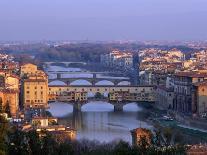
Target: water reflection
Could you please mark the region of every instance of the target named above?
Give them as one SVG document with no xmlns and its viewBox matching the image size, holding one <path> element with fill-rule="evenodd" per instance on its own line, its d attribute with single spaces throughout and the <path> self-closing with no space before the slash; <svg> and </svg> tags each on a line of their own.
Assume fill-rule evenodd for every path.
<svg viewBox="0 0 207 155">
<path fill-rule="evenodd" d="M 143 113 L 141 108 L 139 107 L 134 103 L 124 106 L 124 111 L 122 112 L 114 112 L 113 109 L 113 105 L 106 103 L 97 102 L 95 103 L 92 102 L 87 104 L 82 107 L 82 112 L 72 112 L 72 108 L 74 108 L 70 105 L 67 105 L 68 111 L 67 115 L 66 116 L 59 119 L 60 123 L 74 127 L 77 131 L 77 138 L 79 139 L 86 138 L 91 140 L 95 139 L 100 141 L 103 142 L 107 142 L 118 139 L 122 139 L 131 143 L 131 137 L 130 130 L 141 126 L 144 127 L 148 128 L 152 128 L 153 127 L 146 123 L 143 117 Z M 57 106 L 63 107 L 63 112 L 65 112 L 66 106 L 65 104 L 53 103 L 52 102 L 50 111 L 53 114 L 55 110 L 53 109 Z M 61 115 L 62 109 L 61 111 L 59 107 L 58 111 Z M 57 116 L 57 112 L 56 110 L 56 114 Z"/>
</svg>

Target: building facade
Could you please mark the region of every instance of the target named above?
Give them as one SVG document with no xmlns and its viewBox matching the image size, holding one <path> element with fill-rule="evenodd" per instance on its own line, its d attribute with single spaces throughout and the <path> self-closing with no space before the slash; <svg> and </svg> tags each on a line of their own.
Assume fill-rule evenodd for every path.
<svg viewBox="0 0 207 155">
<path fill-rule="evenodd" d="M 21 67 L 22 85 L 23 97 L 22 101 L 25 109 L 30 108 L 47 108 L 48 106 L 48 77 L 42 70 L 38 70 L 36 65 L 30 64 L 26 64 L 22 66 Z"/>
<path fill-rule="evenodd" d="M 175 101 L 173 105 L 173 109 L 184 114 L 192 114 L 196 113 L 196 108 L 193 102 L 194 96 L 193 94 L 194 84 L 198 82 L 202 82 L 206 80 L 207 78 L 207 73 L 191 72 L 178 72 L 180 73 L 176 73 L 174 77 L 174 89 Z"/>
</svg>

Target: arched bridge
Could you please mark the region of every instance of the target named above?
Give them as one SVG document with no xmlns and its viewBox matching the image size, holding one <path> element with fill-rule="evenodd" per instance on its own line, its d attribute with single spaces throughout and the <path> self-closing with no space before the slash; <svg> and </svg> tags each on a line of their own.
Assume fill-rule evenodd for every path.
<svg viewBox="0 0 207 155">
<path fill-rule="evenodd" d="M 97 72 L 96 74 L 95 72 L 91 73 L 87 73 L 81 74 L 81 72 L 77 73 L 69 74 L 57 73 L 53 75 L 57 76 L 53 78 L 49 78 L 49 85 L 58 85 L 58 81 L 60 84 L 61 85 L 97 85 L 130 85 L 131 83 L 129 78 L 127 77 L 116 77 L 100 76 L 96 76 L 100 74 Z"/>
<path fill-rule="evenodd" d="M 69 67 L 69 65 L 74 64 L 78 64 L 85 65 L 88 63 L 84 62 L 60 62 L 56 61 L 52 62 L 53 61 L 49 62 L 44 62 L 44 65 L 47 67 L 53 65 L 62 65 L 66 67 Z"/>
</svg>

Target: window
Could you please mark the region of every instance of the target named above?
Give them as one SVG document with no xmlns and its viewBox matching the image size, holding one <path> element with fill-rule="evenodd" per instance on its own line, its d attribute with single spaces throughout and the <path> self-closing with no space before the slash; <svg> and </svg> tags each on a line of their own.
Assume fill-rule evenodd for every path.
<svg viewBox="0 0 207 155">
<path fill-rule="evenodd" d="M 41 88 L 42 89 L 43 89 L 42 85 Z"/>
<path fill-rule="evenodd" d="M 31 92 L 28 91 L 25 93 L 29 94 Z"/>
<path fill-rule="evenodd" d="M 36 89 L 37 89 L 36 85 L 35 88 Z"/>
<path fill-rule="evenodd" d="M 41 91 L 41 95 L 43 95 L 43 91 Z"/>
</svg>

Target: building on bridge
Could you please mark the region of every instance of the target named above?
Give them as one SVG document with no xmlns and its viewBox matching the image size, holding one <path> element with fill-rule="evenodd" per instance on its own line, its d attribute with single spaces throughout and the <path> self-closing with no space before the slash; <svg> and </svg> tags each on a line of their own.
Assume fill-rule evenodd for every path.
<svg viewBox="0 0 207 155">
<path fill-rule="evenodd" d="M 87 100 L 87 92 L 85 91 L 80 92 L 72 91 L 70 92 L 60 92 L 59 95 L 54 94 L 50 94 L 48 95 L 49 101 L 53 101 L 68 102 L 86 102 Z"/>
<path fill-rule="evenodd" d="M 87 98 L 95 97 L 96 94 L 99 93 L 106 98 L 107 98 L 112 101 L 120 101 L 118 100 L 125 101 L 143 101 L 154 102 L 155 100 L 155 94 L 154 96 L 155 91 L 153 86 L 49 86 L 49 93 L 48 91 L 49 100 L 55 100 L 59 99 L 63 96 L 65 95 L 66 102 L 72 99 L 77 101 L 81 100 L 82 101 L 87 100 Z M 64 99 L 64 98 L 65 97 L 61 98 Z M 76 94 L 78 95 L 73 95 Z"/>
</svg>

